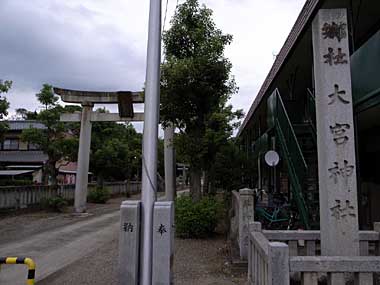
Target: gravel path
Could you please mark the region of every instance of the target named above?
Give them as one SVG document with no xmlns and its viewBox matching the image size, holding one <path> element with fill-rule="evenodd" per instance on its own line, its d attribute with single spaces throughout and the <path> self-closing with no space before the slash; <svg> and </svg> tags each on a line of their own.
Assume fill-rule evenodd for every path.
<svg viewBox="0 0 380 285">
<path fill-rule="evenodd" d="M 220 236 L 215 237 L 215 238 L 203 240 L 190 240 L 176 239 L 174 266 L 174 284 L 183 285 L 197 284 L 198 285 L 228 285 L 237 284 L 242 285 L 246 283 L 247 272 L 239 272 L 234 274 L 230 271 L 234 271 L 231 267 L 228 261 L 228 250 L 224 238 Z"/>
<path fill-rule="evenodd" d="M 228 261 L 228 256 L 223 236 L 217 236 L 208 240 L 175 239 L 174 283 L 179 285 L 186 284 L 206 285 L 213 284 L 223 285 L 238 284 L 245 284 L 246 272 L 241 272 L 234 275 Z M 30 238 L 45 233 L 49 236 L 51 235 L 47 233 L 63 231 L 72 227 L 77 227 L 86 220 L 90 223 L 95 220 L 110 215 L 119 209 L 121 201 L 126 198 L 111 199 L 106 205 L 89 204 L 89 215 L 79 218 L 69 214 L 60 214 L 40 211 L 15 215 L 0 216 L 0 256 L 2 250 L 8 243 L 16 244 L 21 243 Z M 87 253 L 80 259 L 71 263 L 36 284 L 41 285 L 76 285 L 117 284 L 118 233 L 114 234 L 110 234 L 108 239 L 97 244 L 96 248 L 86 249 Z M 104 230 L 111 225 L 104 225 Z M 97 231 L 102 230 L 98 227 Z M 7 272 L 3 271 L 3 275 Z"/>
<path fill-rule="evenodd" d="M 174 284 L 179 285 L 241 285 L 246 284 L 246 273 L 242 272 L 235 277 L 231 272 L 231 268 L 227 263 L 227 252 L 225 243 L 223 237 L 216 237 L 212 239 L 202 240 L 191 240 L 175 239 L 175 246 L 174 273 Z M 116 238 L 100 249 L 90 254 L 60 271 L 37 283 L 37 285 L 70 285 L 74 284 L 87 285 L 117 285 L 117 250 L 118 244 Z"/>
<path fill-rule="evenodd" d="M 88 211 L 89 215 L 85 215 L 81 218 L 75 217 L 71 214 L 72 210 L 71 208 L 66 209 L 68 213 L 57 213 L 46 211 L 32 211 L 28 213 L 4 215 L 0 215 L 0 249 L 2 244 L 8 243 L 10 241 L 14 242 L 39 233 L 52 230 L 79 222 L 88 219 L 103 215 L 114 211 L 120 208 L 120 203 L 127 198 L 120 197 L 111 199 L 105 204 L 96 204 L 88 203 Z M 135 200 L 138 196 L 134 196 Z"/>
</svg>

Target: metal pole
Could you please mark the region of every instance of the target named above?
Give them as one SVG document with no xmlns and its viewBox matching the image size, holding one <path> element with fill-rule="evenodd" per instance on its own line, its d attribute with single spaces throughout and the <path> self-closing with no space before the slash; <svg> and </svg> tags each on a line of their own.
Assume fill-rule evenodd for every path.
<svg viewBox="0 0 380 285">
<path fill-rule="evenodd" d="M 174 201 L 175 197 L 176 187 L 175 162 L 173 141 L 174 137 L 174 128 L 172 123 L 164 130 L 164 143 L 165 173 L 165 195 L 167 201 Z"/>
<path fill-rule="evenodd" d="M 153 217 L 153 209 L 156 198 L 157 180 L 157 158 L 159 111 L 160 72 L 161 50 L 161 0 L 150 0 L 149 29 L 147 59 L 145 102 L 145 106 L 144 110 L 145 118 L 144 120 L 142 172 L 142 227 L 141 266 L 140 271 L 141 285 L 152 285 L 152 257 Z"/>
</svg>

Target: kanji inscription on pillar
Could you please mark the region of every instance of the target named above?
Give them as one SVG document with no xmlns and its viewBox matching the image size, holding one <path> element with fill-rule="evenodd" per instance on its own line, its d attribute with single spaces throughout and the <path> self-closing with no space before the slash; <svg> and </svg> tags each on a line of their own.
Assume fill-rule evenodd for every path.
<svg viewBox="0 0 380 285">
<path fill-rule="evenodd" d="M 133 224 L 129 222 L 125 222 L 124 224 L 123 222 L 123 230 L 124 232 L 128 232 L 133 233 L 134 229 L 134 225 Z"/>
<path fill-rule="evenodd" d="M 342 145 L 346 144 L 349 140 L 349 138 L 346 132 L 352 127 L 348 124 L 343 124 L 335 123 L 335 125 L 334 126 L 330 126 L 330 129 L 333 135 L 333 139 L 336 144 L 338 145 Z"/>
<path fill-rule="evenodd" d="M 348 64 L 347 55 L 346 53 L 342 52 L 342 50 L 341 48 L 337 48 L 337 52 L 335 52 L 333 48 L 329 47 L 328 50 L 328 52 L 322 57 L 325 59 L 324 63 L 326 63 L 330 65 L 330 66 L 342 64 Z"/>
<path fill-rule="evenodd" d="M 317 122 L 318 146 L 318 156 L 320 207 L 321 245 L 322 255 L 350 256 L 359 254 L 358 230 L 356 164 L 351 78 L 348 34 L 347 13 L 345 9 L 321 9 L 313 22 L 313 43 Z"/>
<path fill-rule="evenodd" d="M 325 22 L 322 27 L 322 33 L 323 39 L 334 39 L 336 38 L 340 43 L 342 39 L 347 38 L 347 34 L 346 29 L 347 25 L 346 22 L 343 22 L 337 23 L 333 21 L 331 23 L 329 22 Z"/>
</svg>

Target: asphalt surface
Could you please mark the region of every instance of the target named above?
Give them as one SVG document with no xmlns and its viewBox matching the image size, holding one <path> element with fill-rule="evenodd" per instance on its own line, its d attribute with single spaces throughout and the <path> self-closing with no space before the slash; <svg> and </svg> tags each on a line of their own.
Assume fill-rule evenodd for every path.
<svg viewBox="0 0 380 285">
<path fill-rule="evenodd" d="M 37 281 L 41 280 L 83 257 L 106 244 L 117 237 L 119 225 L 119 210 L 114 210 L 113 212 L 91 217 L 77 217 L 72 220 L 72 224 L 69 224 L 32 235 L 23 235 L 22 232 L 19 233 L 23 238 L 16 241 L 9 241 L 0 245 L 0 251 L 2 256 L 25 256 L 30 257 L 37 263 L 36 278 Z M 11 285 L 25 284 L 26 268 L 21 265 L 3 265 L 0 277 L 0 284 L 13 284 Z"/>
</svg>

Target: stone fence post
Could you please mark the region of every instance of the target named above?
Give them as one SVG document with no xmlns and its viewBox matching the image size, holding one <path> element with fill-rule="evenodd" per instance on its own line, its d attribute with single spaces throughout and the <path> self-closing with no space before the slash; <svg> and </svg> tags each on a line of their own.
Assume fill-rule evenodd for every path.
<svg viewBox="0 0 380 285">
<path fill-rule="evenodd" d="M 379 239 L 375 244 L 375 256 L 380 256 L 380 237 Z M 374 222 L 373 227 L 374 225 L 374 231 L 379 233 L 380 236 L 380 222 Z"/>
<path fill-rule="evenodd" d="M 252 265 L 254 261 L 253 259 L 254 257 L 252 246 L 250 234 L 253 232 L 262 232 L 262 226 L 260 222 L 253 222 L 249 224 L 249 230 L 248 237 L 249 235 L 248 248 L 248 278 L 249 282 L 252 282 L 253 278 L 253 270 Z"/>
<path fill-rule="evenodd" d="M 269 245 L 268 267 L 269 281 L 269 285 L 290 285 L 290 278 L 289 255 L 289 250 L 288 246 L 284 243 L 276 242 L 270 242 Z"/>
<path fill-rule="evenodd" d="M 250 223 L 254 222 L 254 197 L 255 193 L 254 190 L 245 188 L 238 191 L 240 196 L 239 203 L 239 240 L 238 238 L 240 253 L 240 258 L 243 260 L 247 260 L 248 255 L 249 237 L 249 227 Z"/>
</svg>

